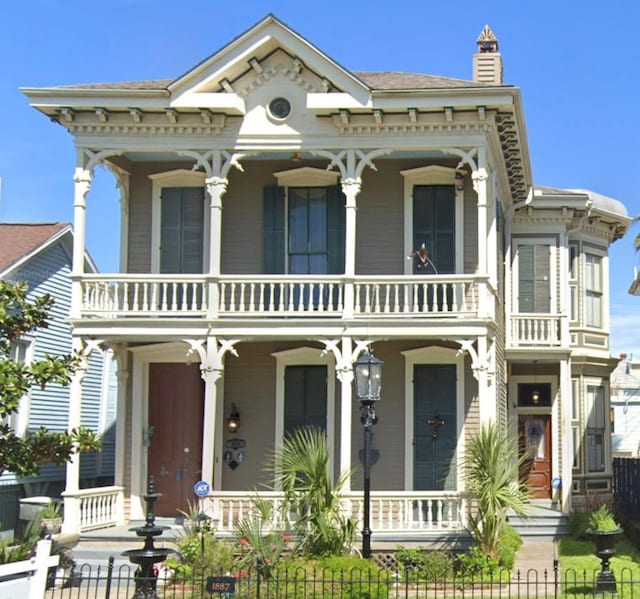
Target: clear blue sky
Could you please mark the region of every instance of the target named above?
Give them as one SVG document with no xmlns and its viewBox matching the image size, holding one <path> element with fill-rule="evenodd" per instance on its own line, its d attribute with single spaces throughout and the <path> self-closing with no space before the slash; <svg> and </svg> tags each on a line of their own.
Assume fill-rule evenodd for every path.
<svg viewBox="0 0 640 599">
<path fill-rule="evenodd" d="M 636 0 L 562 0 L 458 2 L 351 0 L 313 2 L 282 0 L 276 4 L 262 1 L 182 0 L 114 0 L 100 3 L 77 0 L 4 0 L 0 12 L 0 175 L 2 179 L 1 221 L 71 221 L 75 158 L 70 134 L 29 107 L 18 86 L 42 86 L 177 77 L 271 12 L 349 70 L 401 70 L 470 79 L 475 40 L 487 22 L 498 37 L 505 67 L 505 80 L 522 88 L 534 179 L 537 184 L 568 188 L 587 188 L 623 201 L 630 215 L 640 214 L 640 47 L 640 3 Z M 626 294 L 638 259 L 633 249 L 633 236 L 640 231 L 640 224 L 611 249 L 612 353 L 633 352 L 640 360 L 640 299 Z M 102 272 L 118 271 L 118 194 L 111 176 L 99 171 L 88 199 L 88 247 Z"/>
</svg>

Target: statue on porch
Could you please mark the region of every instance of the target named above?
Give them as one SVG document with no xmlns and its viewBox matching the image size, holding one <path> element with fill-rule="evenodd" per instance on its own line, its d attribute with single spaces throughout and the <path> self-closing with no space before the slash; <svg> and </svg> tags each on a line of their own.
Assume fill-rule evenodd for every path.
<svg viewBox="0 0 640 599">
<path fill-rule="evenodd" d="M 429 257 L 429 254 L 425 243 L 423 242 L 418 250 L 413 251 L 406 259 L 414 261 L 414 274 L 438 274 L 436 267 Z"/>
</svg>

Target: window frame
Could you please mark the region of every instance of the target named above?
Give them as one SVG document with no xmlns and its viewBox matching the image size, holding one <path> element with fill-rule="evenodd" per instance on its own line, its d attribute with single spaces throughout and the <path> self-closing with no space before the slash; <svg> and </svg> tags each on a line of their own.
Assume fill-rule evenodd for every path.
<svg viewBox="0 0 640 599">
<path fill-rule="evenodd" d="M 513 238 L 512 281 L 512 310 L 514 314 L 535 314 L 539 315 L 548 314 L 557 314 L 557 255 L 558 249 L 557 238 L 544 236 L 536 237 L 531 237 L 521 236 Z M 520 259 L 519 246 L 530 246 L 549 245 L 549 276 L 550 280 L 549 291 L 549 312 L 520 312 L 519 308 L 520 302 Z"/>
<path fill-rule="evenodd" d="M 605 440 L 609 432 L 607 420 L 608 407 L 607 389 L 602 380 L 594 380 L 586 380 L 584 384 L 584 433 L 583 437 L 584 453 L 584 470 L 586 475 L 601 475 L 608 471 L 607 465 L 610 458 Z M 601 469 L 592 469 L 590 454 L 590 438 L 599 434 L 602 436 L 602 450 L 601 457 L 602 465 Z M 601 426 L 590 426 L 591 414 L 594 405 L 597 399 L 597 395 L 591 396 L 590 389 L 602 390 L 602 403 Z"/>
<path fill-rule="evenodd" d="M 210 250 L 208 230 L 210 230 L 210 223 L 209 196 L 206 190 L 205 180 L 206 176 L 204 172 L 181 169 L 147 175 L 152 182 L 152 198 L 151 251 L 150 274 L 160 274 L 161 236 L 162 189 L 167 188 L 194 187 L 202 187 L 204 191 L 203 199 L 204 203 L 203 238 L 203 252 L 202 275 L 208 271 Z"/>
<path fill-rule="evenodd" d="M 583 315 L 585 327 L 592 328 L 600 330 L 605 328 L 605 259 L 605 255 L 591 248 L 583 251 Z M 589 270 L 589 258 L 597 258 L 598 270 L 597 274 L 598 282 L 597 288 L 590 287 L 590 281 Z M 599 307 L 597 313 L 599 324 L 594 324 L 590 319 L 591 312 L 590 307 L 593 299 L 598 299 Z"/>
<path fill-rule="evenodd" d="M 455 224 L 454 228 L 455 234 L 455 274 L 464 274 L 464 189 L 458 190 L 454 184 L 456 169 L 437 165 L 429 165 L 421 167 L 399 171 L 404 180 L 404 252 L 406 257 L 415 250 L 413 238 L 414 234 L 413 211 L 413 192 L 415 186 L 444 185 L 453 187 L 455 191 Z M 413 275 L 413 265 L 411 261 L 404 260 L 404 275 Z"/>
</svg>

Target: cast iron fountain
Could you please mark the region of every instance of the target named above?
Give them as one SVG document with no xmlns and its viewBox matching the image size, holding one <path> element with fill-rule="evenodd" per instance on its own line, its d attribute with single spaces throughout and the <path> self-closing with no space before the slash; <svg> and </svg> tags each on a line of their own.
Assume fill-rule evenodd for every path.
<svg viewBox="0 0 640 599">
<path fill-rule="evenodd" d="M 157 574 L 154 570 L 154 565 L 166 560 L 169 554 L 174 553 L 172 549 L 154 547 L 154 538 L 160 536 L 168 526 L 155 526 L 154 504 L 162 494 L 155 492 L 155 484 L 153 476 L 149 481 L 147 494 L 143 496 L 146 501 L 146 514 L 145 525 L 129 529 L 136 532 L 137 536 L 146 538 L 142 549 L 127 550 L 121 554 L 128 557 L 130 561 L 138 566 L 135 576 L 135 591 L 132 599 L 159 599 L 156 591 L 157 579 Z"/>
</svg>

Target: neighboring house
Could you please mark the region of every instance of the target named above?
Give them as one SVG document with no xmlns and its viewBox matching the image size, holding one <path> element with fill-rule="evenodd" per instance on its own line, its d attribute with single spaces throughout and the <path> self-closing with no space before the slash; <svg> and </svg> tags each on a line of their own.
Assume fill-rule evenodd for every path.
<svg viewBox="0 0 640 599">
<path fill-rule="evenodd" d="M 631 221 L 622 203 L 589 191 L 534 186 L 520 89 L 502 82 L 502 59 L 495 36 L 487 26 L 479 37 L 472 81 L 423 74 L 349 71 L 274 17 L 270 15 L 177 79 L 23 89 L 34 107 L 69 131 L 76 148 L 74 286 L 71 319 L 76 339 L 109 342 L 125 368 L 119 382 L 116 488 L 108 491 L 115 519 L 142 518 L 147 481 L 152 475 L 160 493 L 156 515 L 174 516 L 194 498 L 194 483 L 203 478 L 212 488 L 204 505 L 224 534 L 248 511 L 252 490 L 264 479 L 263 458 L 294 427 L 312 423 L 327 430 L 333 476 L 355 469 L 345 494 L 356 515 L 362 510 L 362 474 L 359 470 L 363 433 L 353 387 L 352 364 L 368 345 L 384 363 L 383 395 L 372 440 L 377 459 L 372 470 L 372 527 L 378 537 L 424 539 L 463 531 L 468 507 L 460 463 L 466 444 L 483 423 L 498 421 L 527 454 L 526 482 L 533 495 L 549 502 L 559 481 L 562 510 L 612 488 L 608 379 L 615 364 L 609 353 L 608 245 L 622 236 Z M 86 197 L 97 165 L 107 166 L 119 183 L 121 212 L 121 274 L 98 274 L 83 272 Z M 66 527 L 92 525 L 80 519 L 85 500 L 70 470 Z M 240 429 L 229 432 L 225 421 L 237 410 Z M 410 256 L 424 244 L 429 253 L 422 259 Z"/>
<path fill-rule="evenodd" d="M 620 357 L 620 361 L 611 375 L 611 407 L 612 453 L 614 457 L 640 457 L 640 362 L 632 360 L 632 356 L 622 353 Z"/>
<path fill-rule="evenodd" d="M 52 296 L 55 302 L 47 320 L 48 325 L 16 341 L 13 346 L 13 358 L 25 362 L 42 359 L 48 354 L 55 355 L 70 353 L 72 348 L 72 333 L 68 318 L 71 302 L 71 258 L 73 246 L 73 234 L 71 225 L 66 223 L 0 223 L 0 279 L 11 282 L 24 281 L 29 285 L 28 299 L 33 299 L 46 293 Z M 82 382 L 82 424 L 103 434 L 104 447 L 101 453 L 82 455 L 80 459 L 80 482 L 85 487 L 112 484 L 114 474 L 115 420 L 116 392 L 114 364 L 111 350 L 98 348 L 90 356 L 86 373 Z M 43 389 L 34 386 L 22 400 L 18 412 L 11 416 L 11 423 L 18 435 L 26 435 L 42 426 L 54 431 L 66 431 L 69 415 L 70 389 L 52 383 Z M 16 525 L 18 498 L 46 495 L 58 497 L 65 488 L 66 471 L 64 467 L 44 464 L 37 478 L 20 478 L 10 473 L 0 475 L 0 530 L 10 530 Z M 92 260 L 85 254 L 84 265 L 86 272 L 97 272 Z"/>
</svg>

